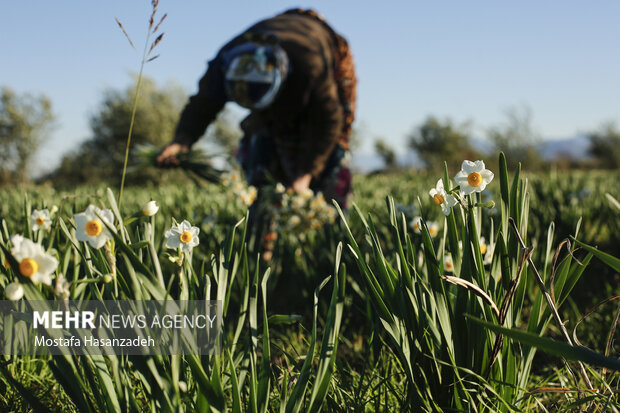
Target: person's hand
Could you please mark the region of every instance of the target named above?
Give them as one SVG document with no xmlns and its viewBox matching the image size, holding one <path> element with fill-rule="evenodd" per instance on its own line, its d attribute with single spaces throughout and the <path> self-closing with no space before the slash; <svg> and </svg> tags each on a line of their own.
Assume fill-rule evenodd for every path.
<svg viewBox="0 0 620 413">
<path fill-rule="evenodd" d="M 157 166 L 164 167 L 178 166 L 179 162 L 178 160 L 177 155 L 181 153 L 185 153 L 189 151 L 189 147 L 186 145 L 174 142 L 172 142 L 162 149 L 162 150 L 156 159 Z"/>
<path fill-rule="evenodd" d="M 297 193 L 301 193 L 305 191 L 309 188 L 312 177 L 312 175 L 310 174 L 306 174 L 299 177 L 294 180 L 291 186 L 293 190 Z"/>
</svg>

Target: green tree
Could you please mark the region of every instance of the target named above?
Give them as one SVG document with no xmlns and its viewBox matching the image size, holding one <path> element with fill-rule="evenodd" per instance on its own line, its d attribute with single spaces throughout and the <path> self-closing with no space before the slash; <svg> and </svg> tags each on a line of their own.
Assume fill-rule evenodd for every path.
<svg viewBox="0 0 620 413">
<path fill-rule="evenodd" d="M 49 137 L 49 133 L 54 121 L 51 102 L 45 95 L 35 96 L 28 94 L 19 95 L 9 88 L 3 87 L 0 91 L 0 184 L 20 182 L 26 182 L 29 178 L 29 170 L 34 157 L 41 144 Z"/>
<path fill-rule="evenodd" d="M 125 150 L 130 123 L 137 78 L 134 77 L 134 82 L 123 90 L 108 89 L 104 91 L 104 95 L 98 109 L 90 119 L 91 136 L 78 147 L 63 157 L 60 166 L 49 176 L 56 184 L 107 182 L 114 184 L 120 182 L 124 160 Z M 140 144 L 150 144 L 161 147 L 172 139 L 180 113 L 186 98 L 185 93 L 177 85 L 158 88 L 155 82 L 148 78 L 143 78 L 142 81 L 132 136 L 132 148 Z M 159 182 L 163 174 L 153 168 L 138 170 L 134 168 L 127 176 L 127 183 L 141 183 L 147 181 Z"/>
<path fill-rule="evenodd" d="M 601 127 L 600 131 L 592 132 L 586 135 L 590 141 L 589 152 L 596 160 L 599 167 L 610 169 L 615 169 L 620 168 L 620 133 L 613 122 L 609 122 Z"/>
<path fill-rule="evenodd" d="M 385 169 L 393 169 L 397 167 L 397 159 L 395 151 L 383 138 L 378 138 L 375 142 L 375 150 L 378 155 L 382 158 L 384 165 Z"/>
<path fill-rule="evenodd" d="M 489 139 L 493 144 L 496 151 L 505 153 L 509 168 L 514 168 L 519 163 L 523 163 L 529 170 L 540 168 L 543 164 L 543 160 L 537 148 L 541 140 L 540 134 L 536 132 L 532 124 L 533 117 L 531 108 L 525 104 L 520 107 L 516 106 L 508 108 L 505 112 L 506 120 L 504 124 L 489 129 L 488 134 Z"/>
<path fill-rule="evenodd" d="M 453 124 L 451 120 L 447 119 L 443 122 L 432 116 L 429 116 L 424 123 L 415 129 L 408 137 L 409 147 L 417 152 L 427 168 L 434 169 L 441 169 L 445 160 L 451 169 L 459 169 L 461 164 L 464 159 L 479 159 L 479 154 L 471 145 L 468 131 L 469 123 L 458 125 Z"/>
</svg>

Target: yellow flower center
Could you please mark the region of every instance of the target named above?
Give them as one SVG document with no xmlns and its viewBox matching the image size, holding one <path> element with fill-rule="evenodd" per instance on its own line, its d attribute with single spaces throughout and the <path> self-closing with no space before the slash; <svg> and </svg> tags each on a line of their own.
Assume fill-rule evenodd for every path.
<svg viewBox="0 0 620 413">
<path fill-rule="evenodd" d="M 42 226 L 45 222 L 45 219 L 42 217 L 37 217 L 35 222 L 38 226 Z"/>
<path fill-rule="evenodd" d="M 435 227 L 430 227 L 429 230 L 429 234 L 434 237 L 435 236 L 438 234 L 438 229 Z"/>
<path fill-rule="evenodd" d="M 102 223 L 98 220 L 92 220 L 87 223 L 85 229 L 86 233 L 90 236 L 97 236 L 102 232 L 103 228 Z"/>
<path fill-rule="evenodd" d="M 477 187 L 481 185 L 482 183 L 482 177 L 480 173 L 478 172 L 474 172 L 470 174 L 469 175 L 467 179 L 469 185 L 473 187 Z"/>
<path fill-rule="evenodd" d="M 444 203 L 445 201 L 442 195 L 438 194 L 436 194 L 433 196 L 434 202 L 438 205 L 440 205 Z"/>
<path fill-rule="evenodd" d="M 21 274 L 27 277 L 30 277 L 35 274 L 38 270 L 38 265 L 37 261 L 31 258 L 25 258 L 20 262 L 20 266 L 19 266 Z"/>
<path fill-rule="evenodd" d="M 189 243 L 193 238 L 192 234 L 190 232 L 186 231 L 184 231 L 180 236 L 180 238 L 181 242 L 185 243 Z"/>
<path fill-rule="evenodd" d="M 487 248 L 486 244 L 482 244 L 481 243 L 480 248 L 481 255 L 485 255 L 487 250 Z"/>
</svg>

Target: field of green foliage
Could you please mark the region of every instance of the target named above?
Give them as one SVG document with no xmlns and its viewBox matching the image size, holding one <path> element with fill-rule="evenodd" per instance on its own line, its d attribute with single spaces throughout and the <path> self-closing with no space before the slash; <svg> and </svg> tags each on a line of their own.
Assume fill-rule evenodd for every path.
<svg viewBox="0 0 620 413">
<path fill-rule="evenodd" d="M 3 356 L 0 365 L 0 411 L 231 411 L 235 412 L 380 411 L 620 411 L 620 354 L 618 322 L 620 314 L 620 193 L 618 172 L 531 173 L 507 170 L 502 155 L 496 165 L 463 164 L 463 171 L 446 171 L 440 176 L 412 171 L 354 177 L 354 206 L 339 212 L 316 194 L 293 195 L 274 187 L 280 201 L 274 213 L 279 235 L 269 262 L 258 256 L 257 244 L 246 224 L 247 206 L 256 196 L 235 173 L 228 175 L 227 185 L 189 183 L 172 187 L 126 187 L 120 200 L 117 188 L 80 187 L 66 192 L 43 186 L 0 190 L 0 291 L 4 300 L 222 300 L 224 317 L 221 347 L 211 356 Z"/>
</svg>

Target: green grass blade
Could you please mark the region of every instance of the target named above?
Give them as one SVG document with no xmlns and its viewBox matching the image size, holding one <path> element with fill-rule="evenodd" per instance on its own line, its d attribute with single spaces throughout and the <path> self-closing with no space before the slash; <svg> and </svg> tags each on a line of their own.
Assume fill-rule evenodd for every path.
<svg viewBox="0 0 620 413">
<path fill-rule="evenodd" d="M 610 267 L 616 272 L 620 272 L 620 259 L 613 256 L 596 248 L 582 242 L 578 240 L 571 236 L 571 238 L 579 245 L 586 250 L 590 252 Z"/>
<path fill-rule="evenodd" d="M 581 361 L 589 364 L 613 370 L 620 371 L 620 360 L 612 357 L 608 357 L 581 346 L 572 346 L 566 343 L 539 336 L 531 333 L 515 329 L 510 329 L 496 325 L 466 314 L 467 318 L 474 322 L 482 325 L 496 333 L 515 339 L 523 344 L 535 347 L 541 350 L 569 360 Z"/>
</svg>

